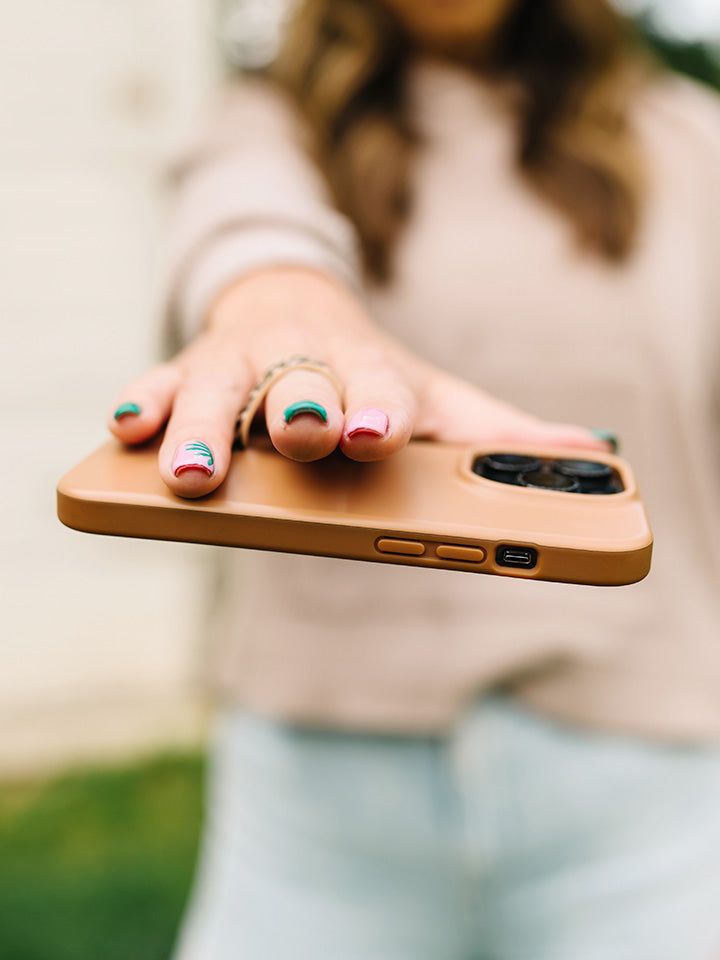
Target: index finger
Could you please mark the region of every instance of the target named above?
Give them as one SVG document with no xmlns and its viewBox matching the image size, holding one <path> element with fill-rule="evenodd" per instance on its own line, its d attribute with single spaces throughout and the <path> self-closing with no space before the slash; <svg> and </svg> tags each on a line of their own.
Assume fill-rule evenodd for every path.
<svg viewBox="0 0 720 960">
<path fill-rule="evenodd" d="M 206 495 L 216 489 L 225 478 L 229 467 L 238 411 L 244 406 L 255 379 L 252 368 L 241 350 L 219 340 L 195 355 L 175 395 L 173 407 L 159 454 L 159 469 L 164 482 L 176 495 L 193 498 Z"/>
</svg>

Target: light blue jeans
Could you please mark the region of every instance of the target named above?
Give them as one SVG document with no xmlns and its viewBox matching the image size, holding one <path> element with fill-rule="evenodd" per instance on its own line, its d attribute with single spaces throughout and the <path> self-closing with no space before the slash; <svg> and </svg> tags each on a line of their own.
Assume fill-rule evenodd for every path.
<svg viewBox="0 0 720 960">
<path fill-rule="evenodd" d="M 667 746 L 573 729 L 538 716 L 505 698 L 494 696 L 478 701 L 450 735 L 440 739 L 307 731 L 237 712 L 223 716 L 211 771 L 207 831 L 196 885 L 176 960 L 720 960 L 720 747 Z"/>
</svg>

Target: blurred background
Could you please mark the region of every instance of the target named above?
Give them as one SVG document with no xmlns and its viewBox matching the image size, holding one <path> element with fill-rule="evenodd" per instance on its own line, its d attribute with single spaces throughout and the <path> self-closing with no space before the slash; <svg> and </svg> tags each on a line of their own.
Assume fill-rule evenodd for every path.
<svg viewBox="0 0 720 960">
<path fill-rule="evenodd" d="M 55 518 L 54 487 L 63 472 L 105 439 L 104 414 L 119 387 L 158 356 L 157 286 L 162 257 L 167 161 L 189 135 L 232 64 L 258 66 L 271 58 L 289 2 L 277 0 L 27 0 L 6 6 L 0 38 L 0 308 L 4 324 L 3 431 L 14 469 L 5 470 L 2 501 L 2 626 L 0 630 L 0 960 L 166 958 L 190 877 L 200 817 L 201 751 L 207 720 L 201 668 L 212 565 L 210 548 L 91 537 L 64 529 Z M 720 4 L 715 0 L 618 0 L 638 21 L 653 47 L 674 66 L 720 89 Z"/>
</svg>

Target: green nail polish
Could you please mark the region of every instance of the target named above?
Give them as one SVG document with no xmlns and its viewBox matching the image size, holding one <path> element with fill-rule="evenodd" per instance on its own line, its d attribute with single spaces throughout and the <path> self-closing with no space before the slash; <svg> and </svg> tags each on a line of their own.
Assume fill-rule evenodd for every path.
<svg viewBox="0 0 720 960">
<path fill-rule="evenodd" d="M 307 413 L 311 413 L 321 419 L 323 423 L 327 423 L 327 412 L 323 406 L 313 401 L 303 400 L 292 404 L 285 409 L 284 414 L 285 423 L 289 424 L 296 416 Z"/>
<path fill-rule="evenodd" d="M 140 406 L 134 403 L 123 403 L 118 407 L 114 413 L 114 419 L 119 420 L 127 415 L 131 415 L 135 416 L 140 414 L 141 410 Z"/>
<path fill-rule="evenodd" d="M 614 432 L 603 428 L 596 428 L 591 431 L 595 437 L 610 444 L 613 453 L 617 453 L 619 449 L 620 444 L 618 435 Z"/>
</svg>

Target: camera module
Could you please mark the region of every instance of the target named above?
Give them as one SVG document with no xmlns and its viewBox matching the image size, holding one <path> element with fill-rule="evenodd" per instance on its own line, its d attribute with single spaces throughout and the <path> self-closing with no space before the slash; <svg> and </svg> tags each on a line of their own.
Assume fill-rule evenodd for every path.
<svg viewBox="0 0 720 960">
<path fill-rule="evenodd" d="M 577 459 L 558 459 L 553 462 L 553 470 L 563 475 L 578 480 L 582 493 L 609 494 L 617 492 L 618 488 L 615 482 L 613 468 L 607 464 L 596 461 Z"/>
<path fill-rule="evenodd" d="M 531 488 L 552 490 L 562 492 L 578 492 L 581 488 L 579 481 L 575 478 L 557 473 L 551 470 L 542 470 L 533 472 L 522 474 L 519 481 L 521 485 Z"/>
<path fill-rule="evenodd" d="M 478 458 L 474 463 L 472 468 L 475 473 L 488 479 L 503 483 L 519 485 L 521 474 L 539 470 L 542 465 L 541 459 L 517 454 L 497 453 Z"/>
</svg>

